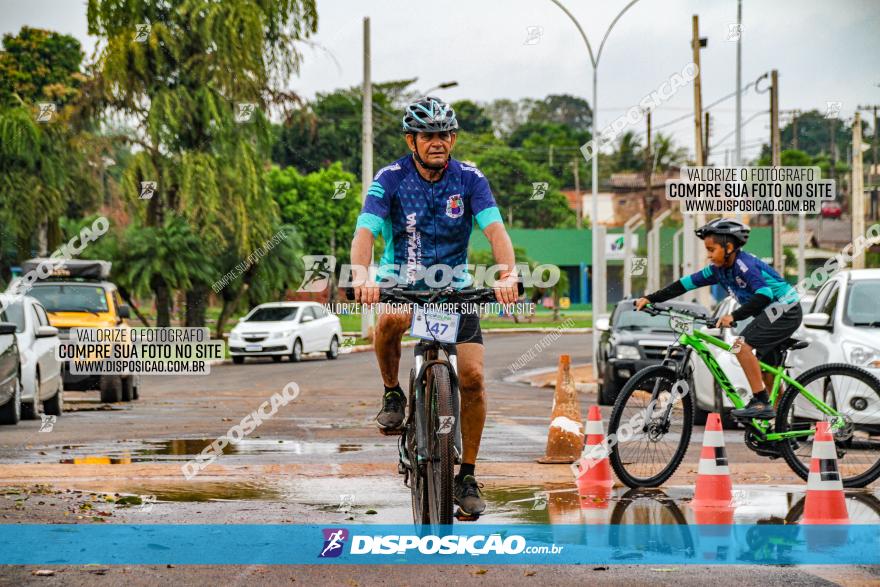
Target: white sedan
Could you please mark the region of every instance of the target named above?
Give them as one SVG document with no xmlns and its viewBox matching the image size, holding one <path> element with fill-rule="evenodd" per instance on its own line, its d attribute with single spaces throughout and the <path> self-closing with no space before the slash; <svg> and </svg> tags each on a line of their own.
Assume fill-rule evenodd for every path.
<svg viewBox="0 0 880 587">
<path fill-rule="evenodd" d="M 38 300 L 29 296 L 17 296 L 1 295 L 0 302 L 5 308 L 7 319 L 16 325 L 16 340 L 20 353 L 21 375 L 21 416 L 25 419 L 37 419 L 41 412 L 51 415 L 60 416 L 63 409 L 62 363 L 57 359 L 55 351 L 59 341 L 57 328 L 50 325 L 46 312 Z"/>
<path fill-rule="evenodd" d="M 323 306 L 314 302 L 278 302 L 259 305 L 242 318 L 229 334 L 229 349 L 234 363 L 243 364 L 245 357 L 271 357 L 277 363 L 285 356 L 289 356 L 291 361 L 298 362 L 304 354 L 314 352 L 324 352 L 329 359 L 337 359 L 339 352 L 339 346 L 343 337 L 339 318 L 326 310 Z"/>
</svg>

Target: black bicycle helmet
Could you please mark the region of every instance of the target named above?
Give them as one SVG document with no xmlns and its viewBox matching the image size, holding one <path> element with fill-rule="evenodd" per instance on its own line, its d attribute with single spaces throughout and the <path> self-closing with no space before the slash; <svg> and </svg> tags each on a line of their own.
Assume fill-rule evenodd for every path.
<svg viewBox="0 0 880 587">
<path fill-rule="evenodd" d="M 711 221 L 705 225 L 695 230 L 696 235 L 701 239 L 711 235 L 724 235 L 732 237 L 737 244 L 738 248 L 744 246 L 748 241 L 750 230 L 749 226 L 737 220 L 731 219 L 719 218 Z"/>
<path fill-rule="evenodd" d="M 447 103 L 436 97 L 427 96 L 406 106 L 402 122 L 403 132 L 408 133 L 414 133 L 421 132 L 430 133 L 454 131 L 459 128 L 454 109 Z"/>
</svg>

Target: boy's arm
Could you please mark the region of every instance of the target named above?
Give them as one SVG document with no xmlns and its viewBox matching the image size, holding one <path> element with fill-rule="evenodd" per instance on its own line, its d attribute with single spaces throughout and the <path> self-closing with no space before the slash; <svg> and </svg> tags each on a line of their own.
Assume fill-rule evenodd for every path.
<svg viewBox="0 0 880 587">
<path fill-rule="evenodd" d="M 757 315 L 772 303 L 773 292 L 757 267 L 743 272 L 742 276 L 746 283 L 747 289 L 753 293 L 752 298 L 735 311 L 731 313 L 733 319 L 737 321 Z"/>
<path fill-rule="evenodd" d="M 660 303 L 679 296 L 691 290 L 717 283 L 717 276 L 712 266 L 708 266 L 702 270 L 679 280 L 656 292 L 645 296 L 652 304 Z"/>
</svg>

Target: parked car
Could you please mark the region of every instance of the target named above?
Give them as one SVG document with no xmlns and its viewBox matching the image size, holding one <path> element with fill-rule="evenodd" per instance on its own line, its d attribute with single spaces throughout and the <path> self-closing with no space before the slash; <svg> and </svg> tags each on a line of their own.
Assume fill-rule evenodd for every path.
<svg viewBox="0 0 880 587">
<path fill-rule="evenodd" d="M 242 318 L 229 334 L 229 350 L 235 364 L 242 364 L 246 357 L 272 357 L 273 361 L 280 362 L 284 356 L 289 356 L 292 362 L 300 361 L 304 354 L 314 352 L 324 352 L 328 359 L 337 359 L 342 333 L 340 319 L 316 302 L 277 302 L 259 305 Z"/>
<path fill-rule="evenodd" d="M 795 353 L 791 362 L 794 372 L 801 372 L 814 366 L 826 363 L 847 363 L 861 367 L 880 378 L 880 297 L 880 269 L 841 270 L 825 283 L 818 292 L 809 313 L 804 316 L 803 324 L 794 337 L 810 343 L 808 347 Z M 838 405 L 848 405 L 856 423 L 880 425 L 880 401 L 876 394 L 866 398 L 860 392 L 843 389 L 842 396 L 834 398 Z"/>
<path fill-rule="evenodd" d="M 62 362 L 56 358 L 56 348 L 59 342 L 58 329 L 50 325 L 44 308 L 35 298 L 28 296 L 11 296 L 1 295 L 0 301 L 5 309 L 7 318 L 16 325 L 16 340 L 20 355 L 21 373 L 21 418 L 26 419 L 36 419 L 42 411 L 50 415 L 60 416 L 63 408 Z"/>
<path fill-rule="evenodd" d="M 65 340 L 69 338 L 71 328 L 112 328 L 129 329 L 126 320 L 130 314 L 130 307 L 123 303 L 116 286 L 109 280 L 111 263 L 106 261 L 78 260 L 71 259 L 56 267 L 48 278 L 36 280 L 28 294 L 38 300 L 47 312 L 50 324 L 58 328 L 60 340 Z M 63 387 L 65 391 L 77 391 L 100 390 L 101 401 L 109 403 L 138 399 L 140 376 L 136 375 L 83 375 L 70 373 L 69 362 L 64 362 L 62 368 Z M 39 266 L 43 259 L 33 259 L 23 263 L 22 267 L 25 274 Z"/>
<path fill-rule="evenodd" d="M 693 372 L 692 386 L 694 390 L 695 411 L 694 416 L 695 424 L 705 425 L 708 414 L 714 412 L 719 413 L 722 419 L 722 426 L 726 429 L 733 429 L 739 425 L 728 413 L 735 407 L 723 392 L 708 369 L 700 358 L 692 353 L 690 360 Z M 711 353 L 725 373 L 734 388 L 745 390 L 744 396 L 751 392 L 748 381 L 735 355 L 712 345 L 707 345 Z M 703 332 L 721 339 L 731 345 L 753 318 L 748 318 L 737 322 L 736 327 L 721 329 L 705 326 L 698 329 Z M 717 319 L 736 310 L 740 306 L 735 297 L 729 295 L 718 303 L 712 315 L 713 319 Z"/>
<path fill-rule="evenodd" d="M 597 357 L 597 376 L 599 401 L 600 405 L 612 405 L 625 382 L 637 372 L 643 368 L 661 363 L 668 347 L 679 337 L 670 329 L 668 316 L 653 316 L 645 312 L 638 312 L 634 310 L 632 299 L 626 299 L 619 301 L 610 317 L 599 317 L 594 327 L 599 334 Z M 664 304 L 672 307 L 694 312 L 709 313 L 701 304 L 671 301 Z"/>
<path fill-rule="evenodd" d="M 840 218 L 842 212 L 842 208 L 839 202 L 835 201 L 823 201 L 821 205 L 821 216 L 824 218 Z"/>
<path fill-rule="evenodd" d="M 0 424 L 17 424 L 21 416 L 21 391 L 20 356 L 15 335 L 16 325 L 8 321 L 5 312 L 0 313 Z"/>
</svg>

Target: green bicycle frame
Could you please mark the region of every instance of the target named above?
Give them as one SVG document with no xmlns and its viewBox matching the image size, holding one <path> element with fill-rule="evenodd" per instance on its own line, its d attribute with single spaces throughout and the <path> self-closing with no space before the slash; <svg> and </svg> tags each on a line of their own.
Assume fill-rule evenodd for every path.
<svg viewBox="0 0 880 587">
<path fill-rule="evenodd" d="M 729 352 L 731 346 L 722 340 L 698 330 L 693 330 L 693 333 L 682 333 L 679 338 L 679 343 L 694 350 L 699 356 L 721 388 L 737 409 L 746 405 L 710 351 L 707 343 Z M 777 397 L 781 390 L 781 383 L 785 382 L 797 389 L 799 393 L 821 412 L 826 415 L 833 417 L 832 430 L 840 429 L 845 423 L 841 414 L 821 400 L 815 397 L 793 378 L 785 372 L 785 367 L 774 367 L 759 361 L 760 371 L 774 374 L 774 379 L 770 397 L 771 404 L 775 405 Z M 813 430 L 795 430 L 783 432 L 769 432 L 770 421 L 753 419 L 752 426 L 762 434 L 762 440 L 775 441 L 791 438 L 812 436 Z"/>
</svg>

